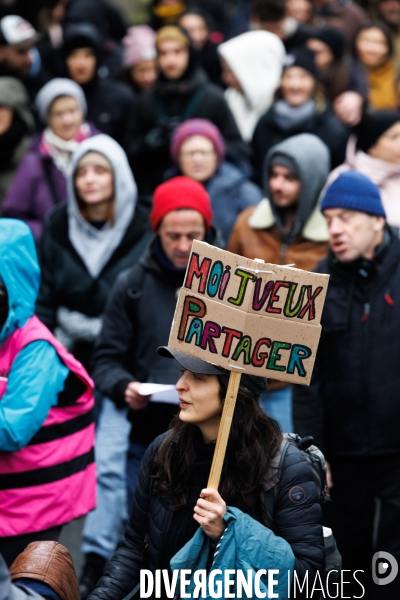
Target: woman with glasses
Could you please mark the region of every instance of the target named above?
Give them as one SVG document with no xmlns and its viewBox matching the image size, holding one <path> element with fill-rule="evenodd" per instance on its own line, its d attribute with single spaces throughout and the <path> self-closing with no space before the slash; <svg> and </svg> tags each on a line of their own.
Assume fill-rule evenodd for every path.
<svg viewBox="0 0 400 600">
<path fill-rule="evenodd" d="M 214 224 L 219 228 L 225 241 L 229 239 L 230 234 L 237 217 L 245 208 L 257 204 L 263 197 L 263 193 L 259 187 L 250 181 L 241 169 L 229 162 L 225 161 L 225 147 L 223 138 L 218 128 L 208 120 L 202 119 L 189 119 L 175 129 L 172 139 L 170 148 L 171 154 L 176 166 L 165 173 L 167 178 L 182 174 L 203 184 L 210 197 L 214 216 Z"/>
</svg>

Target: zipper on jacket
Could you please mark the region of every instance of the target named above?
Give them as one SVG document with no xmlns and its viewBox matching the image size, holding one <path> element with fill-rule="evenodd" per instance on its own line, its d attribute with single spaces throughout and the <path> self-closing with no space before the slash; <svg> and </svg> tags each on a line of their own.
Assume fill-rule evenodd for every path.
<svg viewBox="0 0 400 600">
<path fill-rule="evenodd" d="M 365 444 L 363 451 L 368 455 L 371 442 L 371 422 L 370 424 L 371 414 L 370 397 L 368 381 L 369 365 L 370 339 L 370 321 L 368 320 L 371 308 L 371 294 L 370 292 L 368 300 L 364 305 L 364 313 L 360 320 L 363 325 L 362 329 L 364 341 L 362 352 L 362 370 L 361 372 L 363 392 L 360 396 L 357 403 L 359 406 L 363 406 L 363 415 L 366 420 L 364 422 L 366 439 L 364 440 Z"/>
</svg>

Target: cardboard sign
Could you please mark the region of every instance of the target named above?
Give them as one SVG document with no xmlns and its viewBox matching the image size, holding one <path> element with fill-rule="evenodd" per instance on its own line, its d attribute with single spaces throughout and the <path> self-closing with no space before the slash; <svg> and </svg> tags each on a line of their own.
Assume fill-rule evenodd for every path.
<svg viewBox="0 0 400 600">
<path fill-rule="evenodd" d="M 328 284 L 329 276 L 253 260 L 219 249 L 202 242 L 194 241 L 183 285 L 179 296 L 168 346 L 233 371 L 273 378 L 292 383 L 309 384 L 321 331 L 320 321 Z"/>
</svg>

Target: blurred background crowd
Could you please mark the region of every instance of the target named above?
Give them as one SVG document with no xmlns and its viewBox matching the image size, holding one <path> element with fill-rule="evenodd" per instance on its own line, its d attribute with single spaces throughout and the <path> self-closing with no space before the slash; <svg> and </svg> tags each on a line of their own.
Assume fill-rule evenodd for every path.
<svg viewBox="0 0 400 600">
<path fill-rule="evenodd" d="M 79 143 L 100 132 L 111 136 L 125 151 L 141 197 L 150 196 L 158 184 L 181 173 L 203 183 L 211 197 L 217 225 L 227 244 L 235 219 L 242 210 L 257 203 L 265 195 L 264 160 L 271 147 L 301 132 L 316 135 L 329 150 L 329 170 L 349 168 L 368 174 L 381 189 L 391 224 L 400 225 L 400 218 L 392 204 L 398 163 L 397 136 L 386 134 L 396 122 L 400 90 L 400 6 L 396 0 L 366 2 L 321 0 L 220 0 L 108 2 L 104 0 L 34 0 L 28 3 L 16 0 L 0 2 L 1 29 L 0 50 L 0 150 L 2 154 L 0 177 L 1 215 L 26 220 L 38 241 L 48 211 L 56 204 L 67 201 L 66 179 L 71 155 Z M 200 122 L 177 129 L 179 124 L 198 119 L 209 121 L 216 127 Z"/>
</svg>

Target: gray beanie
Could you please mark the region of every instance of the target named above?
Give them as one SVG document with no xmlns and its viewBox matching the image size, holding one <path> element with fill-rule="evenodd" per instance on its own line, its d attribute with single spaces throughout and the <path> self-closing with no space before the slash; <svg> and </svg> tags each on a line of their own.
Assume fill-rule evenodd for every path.
<svg viewBox="0 0 400 600">
<path fill-rule="evenodd" d="M 43 86 L 37 95 L 36 100 L 36 104 L 41 120 L 45 123 L 47 122 L 48 112 L 53 101 L 60 96 L 69 96 L 75 98 L 82 110 L 85 117 L 88 106 L 87 105 L 84 93 L 82 89 L 78 84 L 71 80 L 66 78 L 55 78 Z"/>
</svg>

